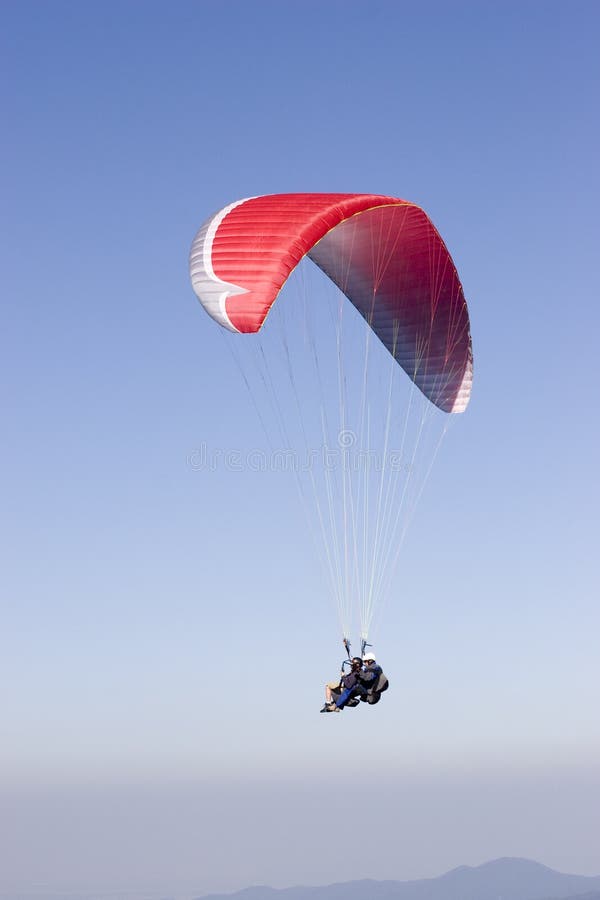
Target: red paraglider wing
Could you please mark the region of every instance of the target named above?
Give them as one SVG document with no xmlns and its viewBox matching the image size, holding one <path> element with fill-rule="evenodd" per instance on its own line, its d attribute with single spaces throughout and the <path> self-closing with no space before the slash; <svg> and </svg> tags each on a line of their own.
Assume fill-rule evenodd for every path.
<svg viewBox="0 0 600 900">
<path fill-rule="evenodd" d="M 233 203 L 209 219 L 195 236 L 190 255 L 190 270 L 193 288 L 208 313 L 228 330 L 250 333 L 260 330 L 285 281 L 301 259 L 307 254 L 343 291 L 412 380 L 432 403 L 447 412 L 463 412 L 469 401 L 472 378 L 472 353 L 467 306 L 460 281 L 446 246 L 424 211 L 414 204 L 392 197 L 358 194 L 283 194 L 251 198 Z"/>
</svg>

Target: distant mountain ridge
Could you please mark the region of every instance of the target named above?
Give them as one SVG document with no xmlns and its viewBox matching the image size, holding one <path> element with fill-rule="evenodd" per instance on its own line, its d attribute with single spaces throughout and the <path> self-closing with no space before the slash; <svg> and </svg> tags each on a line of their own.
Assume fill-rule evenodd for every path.
<svg viewBox="0 0 600 900">
<path fill-rule="evenodd" d="M 435 878 L 409 881 L 386 881 L 364 880 L 313 887 L 295 887 L 280 889 L 263 886 L 257 886 L 226 894 L 196 895 L 196 900 L 600 900 L 600 876 L 584 876 L 560 873 L 538 863 L 523 859 L 502 858 L 475 867 L 461 866 Z M 180 892 L 136 890 L 87 891 L 10 890 L 0 887 L 0 900 L 184 900 Z M 185 900 L 193 895 L 186 890 Z"/>
<path fill-rule="evenodd" d="M 518 858 L 500 858 L 475 867 L 461 866 L 437 877 L 411 881 L 384 881 L 366 880 L 333 884 L 320 887 L 297 887 L 278 889 L 262 886 L 250 887 L 234 893 L 204 895 L 196 900 L 260 900 L 600 900 L 600 876 L 584 876 L 561 873 L 535 862 Z"/>
</svg>

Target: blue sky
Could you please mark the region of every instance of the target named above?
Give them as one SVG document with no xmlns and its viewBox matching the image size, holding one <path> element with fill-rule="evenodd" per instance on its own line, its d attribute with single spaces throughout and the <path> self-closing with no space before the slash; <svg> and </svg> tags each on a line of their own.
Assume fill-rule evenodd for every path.
<svg viewBox="0 0 600 900">
<path fill-rule="evenodd" d="M 598 225 L 598 6 L 594 3 L 302 3 L 25 3 L 3 5 L 1 91 L 5 126 L 2 159 L 3 374 L 1 663 L 3 717 L 0 768 L 10 863 L 0 889 L 51 888 L 195 891 L 366 877 L 419 877 L 500 855 L 526 855 L 558 868 L 597 874 L 600 797 L 598 511 Z M 394 686 L 378 709 L 319 718 L 322 685 L 338 664 L 337 626 L 291 482 L 264 473 L 196 472 L 187 462 L 197 446 L 252 448 L 261 437 L 236 372 L 189 286 L 186 257 L 195 231 L 210 213 L 239 197 L 281 191 L 364 191 L 402 196 L 425 207 L 453 253 L 470 307 L 476 366 L 472 404 L 448 436 L 409 536 L 377 648 Z M 339 866 L 322 849 L 347 813 L 367 804 L 390 836 L 378 850 Z M 293 848 L 271 850 L 283 829 L 306 849 L 299 862 Z M 361 786 L 372 759 L 378 759 L 377 784 L 367 799 Z M 223 863 L 221 834 L 227 834 L 237 865 Z M 129 824 L 115 825 L 110 811 L 123 808 Z M 79 863 L 62 849 L 77 838 Z M 70 798 L 62 815 L 55 797 Z"/>
</svg>

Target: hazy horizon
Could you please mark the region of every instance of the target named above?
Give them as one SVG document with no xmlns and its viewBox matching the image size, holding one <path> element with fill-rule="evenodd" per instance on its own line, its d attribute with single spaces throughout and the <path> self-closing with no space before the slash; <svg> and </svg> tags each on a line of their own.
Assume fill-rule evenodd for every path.
<svg viewBox="0 0 600 900">
<path fill-rule="evenodd" d="M 347 770 L 348 783 L 338 774 L 294 777 L 283 772 L 247 777 L 242 773 L 168 782 L 150 776 L 118 782 L 100 778 L 87 784 L 59 783 L 2 790 L 2 805 L 7 822 L 0 835 L 7 859 L 16 871 L 36 871 L 36 880 L 77 891 L 111 889 L 205 894 L 237 890 L 257 883 L 277 887 L 324 884 L 366 878 L 401 881 L 437 876 L 460 865 L 475 866 L 498 857 L 524 857 L 566 873 L 600 876 L 596 861 L 600 789 L 600 766 L 581 767 L 534 767 L 512 772 L 497 765 L 494 771 L 411 767 L 404 774 L 390 771 L 365 777 L 356 766 Z M 374 809 L 378 841 L 352 856 L 332 874 L 328 848 L 331 834 L 344 833 L 359 817 L 366 822 Z M 239 852 L 233 866 L 230 849 L 246 846 L 250 835 L 253 853 Z M 577 828 L 577 843 L 572 842 L 574 822 Z M 10 885 L 5 871 L 2 890 Z M 35 860 L 31 859 L 31 846 L 36 846 Z M 117 883 L 112 872 L 123 872 Z"/>
</svg>

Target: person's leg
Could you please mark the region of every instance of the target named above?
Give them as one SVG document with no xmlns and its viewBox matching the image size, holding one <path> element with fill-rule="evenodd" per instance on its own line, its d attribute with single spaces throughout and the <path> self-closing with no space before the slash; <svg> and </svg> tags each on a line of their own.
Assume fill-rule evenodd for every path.
<svg viewBox="0 0 600 900">
<path fill-rule="evenodd" d="M 335 707 L 336 701 L 340 695 L 339 682 L 331 682 L 326 684 L 325 689 L 326 702 L 320 712 L 332 711 L 330 710 Z"/>
<path fill-rule="evenodd" d="M 325 699 L 328 704 L 332 702 L 332 690 L 337 686 L 332 683 L 326 683 L 325 688 Z"/>
<path fill-rule="evenodd" d="M 347 702 L 350 698 L 354 692 L 354 688 L 345 688 L 341 693 L 337 699 L 336 698 L 335 704 L 338 709 L 343 709 Z"/>
</svg>

